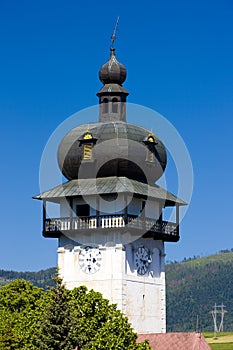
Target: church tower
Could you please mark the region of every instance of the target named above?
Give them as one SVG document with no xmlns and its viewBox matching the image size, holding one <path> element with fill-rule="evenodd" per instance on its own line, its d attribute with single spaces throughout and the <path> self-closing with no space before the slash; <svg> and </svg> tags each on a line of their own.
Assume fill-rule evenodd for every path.
<svg viewBox="0 0 233 350">
<path fill-rule="evenodd" d="M 43 236 L 58 239 L 58 266 L 60 275 L 66 287 L 71 289 L 83 285 L 100 292 L 120 309 L 128 318 L 137 333 L 166 333 L 165 268 L 164 242 L 175 242 L 179 241 L 179 206 L 186 204 L 169 192 L 158 186 L 156 182 L 162 175 L 166 167 L 167 157 L 165 148 L 161 140 L 153 133 L 142 127 L 127 123 L 126 118 L 126 100 L 129 92 L 122 85 L 126 78 L 126 68 L 116 59 L 115 48 L 111 47 L 109 60 L 100 68 L 99 77 L 103 85 L 97 94 L 99 101 L 99 121 L 78 126 L 73 129 L 61 140 L 58 150 L 58 163 L 63 175 L 67 178 L 66 182 L 33 198 L 43 200 Z M 47 217 L 46 202 L 53 202 L 60 206 L 60 217 Z M 176 207 L 176 222 L 163 221 L 163 211 L 165 207 Z"/>
</svg>

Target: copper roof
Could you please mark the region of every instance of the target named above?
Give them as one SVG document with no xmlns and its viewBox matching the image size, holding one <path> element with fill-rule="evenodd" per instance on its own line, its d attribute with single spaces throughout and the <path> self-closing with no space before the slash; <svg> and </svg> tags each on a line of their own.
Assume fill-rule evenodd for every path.
<svg viewBox="0 0 233 350">
<path fill-rule="evenodd" d="M 176 333 L 152 334 L 142 334 L 138 335 L 137 342 L 141 342 L 147 339 L 152 349 L 153 350 L 211 350 L 210 346 L 209 346 L 204 337 L 201 333 L 189 332 L 180 332 Z"/>
<path fill-rule="evenodd" d="M 182 205 L 186 205 L 186 203 L 171 193 L 162 188 L 157 185 L 152 186 L 138 181 L 129 179 L 125 177 L 102 177 L 104 178 L 82 179 L 77 179 L 71 180 L 45 192 L 33 197 L 35 199 L 43 199 L 54 202 L 60 202 L 59 198 L 79 196 L 86 195 L 94 195 L 99 194 L 99 195 L 115 193 L 131 193 L 143 196 L 146 196 L 164 201 L 165 201 L 167 206 Z"/>
<path fill-rule="evenodd" d="M 63 174 L 67 179 L 88 178 L 94 177 L 91 175 L 99 173 L 98 177 L 116 176 L 125 176 L 132 179 L 143 180 L 147 178 L 149 182 L 153 183 L 162 176 L 167 164 L 167 155 L 166 150 L 161 140 L 155 134 L 153 137 L 156 143 L 152 148 L 145 145 L 145 141 L 149 137 L 150 131 L 140 126 L 120 121 L 116 121 L 106 120 L 105 122 L 91 123 L 78 126 L 74 128 L 64 136 L 60 143 L 58 150 L 58 164 Z M 92 162 L 87 162 L 83 161 L 83 149 L 80 145 L 80 141 L 88 128 L 93 137 Z M 153 162 L 148 161 L 148 153 L 152 152 L 154 158 Z M 110 113 L 105 116 L 110 119 Z"/>
<path fill-rule="evenodd" d="M 110 57 L 108 61 L 104 64 L 102 66 L 100 69 L 99 73 L 99 77 L 101 81 L 103 84 L 107 84 L 112 83 L 121 85 L 126 79 L 127 72 L 125 66 L 122 64 L 116 59 L 115 50 L 116 49 L 112 48 L 110 50 Z"/>
<path fill-rule="evenodd" d="M 108 95 L 112 93 L 122 93 L 126 95 L 129 95 L 129 92 L 122 86 L 118 84 L 110 83 L 103 85 L 103 87 L 98 91 L 97 96 L 100 96 L 102 94 L 108 94 Z"/>
</svg>

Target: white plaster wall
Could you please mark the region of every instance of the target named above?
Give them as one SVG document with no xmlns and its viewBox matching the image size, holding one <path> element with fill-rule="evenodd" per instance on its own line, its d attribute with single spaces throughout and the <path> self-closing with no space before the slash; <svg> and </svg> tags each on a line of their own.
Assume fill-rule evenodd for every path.
<svg viewBox="0 0 233 350">
<path fill-rule="evenodd" d="M 86 231 L 84 236 L 78 229 L 76 232 L 72 232 L 72 236 L 69 236 L 69 232 L 63 231 L 63 233 L 65 233 L 67 237 L 70 237 L 75 243 L 80 245 L 83 244 L 90 245 L 88 244 L 93 244 L 107 246 L 114 244 L 126 244 L 131 241 L 138 237 L 126 231 L 124 232 L 123 233 L 122 228 L 106 228 L 97 232 L 95 229 Z M 62 236 L 59 240 L 59 246 L 63 246 L 64 238 L 66 236 Z"/>
<path fill-rule="evenodd" d="M 161 294 L 161 284 L 151 283 L 145 281 L 141 283 L 132 279 L 133 280 L 127 280 L 126 296 L 126 315 L 129 319 L 132 325 L 136 332 L 144 334 L 147 333 L 163 333 L 166 331 L 165 324 L 162 313 Z"/>
<path fill-rule="evenodd" d="M 125 283 L 123 282 L 125 269 L 125 252 L 124 247 L 120 244 L 113 247 L 108 247 L 100 246 L 99 248 L 101 252 L 101 267 L 95 274 L 87 274 L 81 270 L 79 263 L 79 255 L 81 246 L 76 244 L 71 251 L 71 245 L 58 249 L 58 257 L 59 273 L 68 289 L 84 285 L 89 289 L 93 289 L 102 293 L 105 298 L 109 299 L 111 303 L 117 303 L 119 309 L 125 313 Z"/>
<path fill-rule="evenodd" d="M 69 217 L 70 215 L 70 206 L 68 201 L 64 198 L 62 198 L 60 204 L 60 216 L 63 217 Z"/>
<path fill-rule="evenodd" d="M 67 277 L 65 278 L 69 280 L 73 278 L 74 270 L 74 253 L 73 248 L 75 247 L 71 244 L 69 244 L 64 247 L 64 276 L 66 276 Z"/>
<path fill-rule="evenodd" d="M 129 203 L 128 210 L 128 214 L 137 215 L 139 215 L 142 207 L 142 200 L 139 198 L 132 198 L 131 202 Z"/>
<path fill-rule="evenodd" d="M 149 199 L 146 201 L 145 212 L 145 216 L 149 218 L 158 219 L 160 215 L 159 209 L 160 207 L 158 202 L 153 201 Z"/>
<path fill-rule="evenodd" d="M 116 213 L 117 214 L 124 213 L 125 204 L 124 199 L 124 197 L 122 193 L 117 194 L 117 198 L 115 194 L 111 195 L 107 195 L 102 197 L 99 197 L 99 207 L 100 215 L 108 215 Z"/>
<path fill-rule="evenodd" d="M 141 333 L 161 333 L 166 332 L 166 303 L 165 288 L 164 243 L 161 241 L 156 241 L 152 239 L 145 239 L 141 238 L 126 246 L 126 314 L 133 326 L 136 332 Z M 139 246 L 145 246 L 150 250 L 152 261 L 146 274 L 142 276 L 138 275 L 135 265 L 135 253 Z"/>
<path fill-rule="evenodd" d="M 123 194 L 118 194 L 118 196 L 112 195 L 107 195 L 103 197 L 99 196 L 99 207 L 100 215 L 109 215 L 115 213 L 119 214 L 120 213 L 124 214 L 124 209 L 125 205 L 124 198 Z M 90 215 L 96 215 L 97 204 L 96 197 L 97 196 L 87 196 L 86 195 L 85 200 L 82 198 L 74 198 L 73 201 L 73 216 L 76 216 L 76 206 L 80 204 L 88 204 L 90 207 Z M 66 199 L 62 199 L 61 204 L 60 210 L 61 216 L 69 216 L 70 214 L 70 209 L 68 201 Z"/>
<path fill-rule="evenodd" d="M 111 303 L 117 303 L 118 307 L 128 318 L 136 332 L 141 333 L 160 333 L 166 331 L 166 315 L 164 253 L 164 245 L 162 241 L 157 241 L 148 238 L 146 239 L 141 238 L 126 245 L 111 243 L 99 244 L 102 259 L 100 268 L 96 273 L 88 275 L 81 270 L 79 263 L 79 256 L 81 244 L 73 241 L 63 235 L 59 240 L 58 257 L 59 272 L 68 289 L 84 285 L 89 289 L 93 289 L 102 293 L 105 298 L 109 299 Z M 148 273 L 143 276 L 138 275 L 135 266 L 135 251 L 142 245 L 150 249 L 152 259 Z M 100 237 L 96 240 L 100 242 Z"/>
<path fill-rule="evenodd" d="M 100 215 L 107 215 L 115 213 L 119 214 L 124 213 L 125 203 L 123 194 L 118 194 L 117 198 L 112 195 L 108 195 L 104 197 L 99 197 L 99 207 Z M 73 198 L 73 215 L 76 216 L 76 205 L 81 204 L 88 204 L 90 207 L 90 215 L 96 215 L 97 202 L 96 201 L 96 196 L 88 196 L 85 200 L 81 198 Z M 159 203 L 151 200 L 147 198 L 145 209 L 145 216 L 149 218 L 158 219 L 160 215 L 160 208 Z M 129 199 L 128 206 L 128 213 L 134 215 L 140 215 L 142 207 L 142 199 L 132 197 L 134 198 Z M 70 216 L 70 208 L 69 203 L 65 198 L 61 200 L 60 209 L 60 213 L 61 217 L 65 217 Z"/>
</svg>

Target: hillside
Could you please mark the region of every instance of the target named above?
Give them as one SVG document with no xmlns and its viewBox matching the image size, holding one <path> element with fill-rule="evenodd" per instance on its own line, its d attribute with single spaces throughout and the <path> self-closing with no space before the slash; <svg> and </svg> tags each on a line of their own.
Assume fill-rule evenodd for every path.
<svg viewBox="0 0 233 350">
<path fill-rule="evenodd" d="M 54 285 L 52 278 L 55 274 L 56 272 L 56 268 L 50 268 L 45 270 L 41 270 L 37 272 L 20 272 L 12 271 L 0 270 L 0 286 L 5 284 L 13 280 L 22 278 L 31 282 L 36 286 L 46 289 L 50 286 Z"/>
<path fill-rule="evenodd" d="M 227 312 L 224 319 L 224 331 L 233 331 L 233 252 L 228 252 L 202 258 L 194 259 L 178 263 L 171 263 L 166 266 L 167 296 L 167 331 L 192 331 L 196 330 L 196 326 L 197 314 L 199 319 L 199 330 L 204 331 L 213 331 L 213 321 L 210 313 L 215 303 L 219 304 L 223 303 L 226 307 Z M 53 285 L 52 277 L 55 273 L 55 268 L 34 272 L 19 272 L 0 270 L 0 286 L 14 279 L 23 278 L 31 282 L 35 285 L 45 289 L 49 286 Z"/>
<path fill-rule="evenodd" d="M 191 331 L 196 329 L 197 314 L 199 319 L 199 329 L 202 331 L 213 331 L 213 321 L 210 312 L 216 302 L 219 306 L 222 302 L 226 307 L 227 312 L 224 319 L 224 331 L 233 331 L 233 252 L 227 252 L 206 257 L 187 261 L 180 263 L 169 264 L 166 268 L 167 292 L 167 331 Z"/>
</svg>

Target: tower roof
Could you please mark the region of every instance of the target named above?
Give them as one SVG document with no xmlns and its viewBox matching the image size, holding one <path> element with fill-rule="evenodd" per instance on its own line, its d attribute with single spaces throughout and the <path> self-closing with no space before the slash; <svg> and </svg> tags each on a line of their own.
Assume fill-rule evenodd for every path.
<svg viewBox="0 0 233 350">
<path fill-rule="evenodd" d="M 112 83 L 121 85 L 126 79 L 127 74 L 125 66 L 119 62 L 118 61 L 115 54 L 115 48 L 111 47 L 110 50 L 110 57 L 108 61 L 104 64 L 102 66 L 100 69 L 99 74 L 99 78 L 103 84 L 110 84 Z"/>
<path fill-rule="evenodd" d="M 64 176 L 68 179 L 114 176 L 123 176 L 140 181 L 154 183 L 157 179 L 161 177 L 166 167 L 167 160 L 167 156 L 165 148 L 161 140 L 155 135 L 151 136 L 151 133 L 145 128 L 135 125 L 119 121 L 107 121 L 102 123 L 92 123 L 81 125 L 71 130 L 61 141 L 58 150 L 58 160 L 59 166 Z M 92 136 L 92 161 L 86 162 L 83 158 L 83 149 L 81 145 L 83 142 L 83 138 L 88 128 Z M 150 161 L 148 157 L 151 152 L 153 159 Z M 152 138 L 154 142 L 148 141 Z"/>
<path fill-rule="evenodd" d="M 68 197 L 87 196 L 107 194 L 124 193 L 132 193 L 141 196 L 146 196 L 152 199 L 157 199 L 164 202 L 165 206 L 173 206 L 177 205 L 182 206 L 188 204 L 182 200 L 174 195 L 170 192 L 155 184 L 151 185 L 145 184 L 141 182 L 134 180 L 129 179 L 126 177 L 119 177 L 115 176 L 111 177 L 91 179 L 74 179 L 59 185 L 32 198 L 40 200 L 45 199 L 52 202 L 59 203 L 63 197 Z"/>
</svg>

